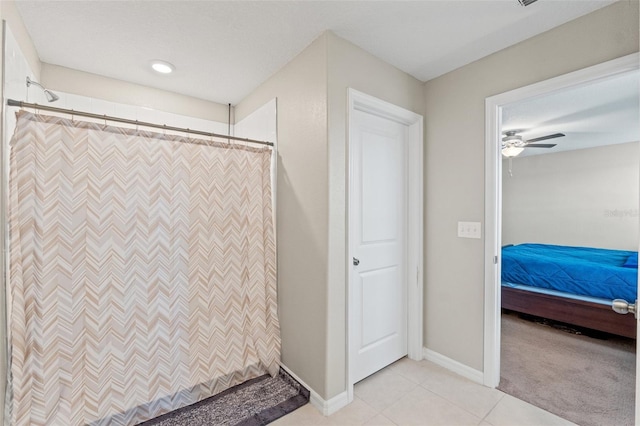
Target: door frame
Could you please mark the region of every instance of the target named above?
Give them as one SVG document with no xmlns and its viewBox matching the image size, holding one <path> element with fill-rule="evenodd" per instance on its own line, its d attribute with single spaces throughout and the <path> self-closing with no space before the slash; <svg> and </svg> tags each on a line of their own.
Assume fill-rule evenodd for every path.
<svg viewBox="0 0 640 426">
<path fill-rule="evenodd" d="M 485 99 L 485 251 L 485 276 L 484 280 L 485 290 L 484 317 L 484 385 L 494 388 L 498 386 L 500 378 L 501 319 L 501 300 L 500 283 L 501 269 L 502 185 L 502 168 L 501 153 L 499 148 L 502 108 L 508 104 L 548 94 L 569 88 L 583 86 L 600 80 L 604 80 L 620 74 L 639 69 L 640 53 L 635 53 L 622 57 L 490 97 Z M 636 418 L 640 420 L 640 395 L 636 391 Z M 640 374 L 636 374 L 636 389 L 640 384 Z"/>
<path fill-rule="evenodd" d="M 352 122 L 355 110 L 368 113 L 406 125 L 408 129 L 407 169 L 407 211 L 406 268 L 405 275 L 407 279 L 407 346 L 409 358 L 416 360 L 423 359 L 423 222 L 423 116 L 367 94 L 348 87 L 347 129 L 347 149 L 348 153 L 347 164 L 347 238 L 346 242 L 347 268 L 346 304 L 347 308 L 346 376 L 348 399 L 350 403 L 353 399 L 353 382 L 350 365 L 352 360 L 351 339 L 354 310 L 350 307 L 353 302 L 350 297 L 352 286 L 352 254 L 350 233 L 352 193 L 351 189 L 352 177 Z"/>
</svg>

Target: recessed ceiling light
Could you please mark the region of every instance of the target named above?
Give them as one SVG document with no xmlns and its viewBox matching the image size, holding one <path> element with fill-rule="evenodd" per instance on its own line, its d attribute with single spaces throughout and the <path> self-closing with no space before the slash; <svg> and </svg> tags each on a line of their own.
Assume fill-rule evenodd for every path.
<svg viewBox="0 0 640 426">
<path fill-rule="evenodd" d="M 155 60 L 151 61 L 151 66 L 153 70 L 159 73 L 164 74 L 169 74 L 173 72 L 175 68 L 175 66 L 168 62 L 160 60 Z"/>
</svg>

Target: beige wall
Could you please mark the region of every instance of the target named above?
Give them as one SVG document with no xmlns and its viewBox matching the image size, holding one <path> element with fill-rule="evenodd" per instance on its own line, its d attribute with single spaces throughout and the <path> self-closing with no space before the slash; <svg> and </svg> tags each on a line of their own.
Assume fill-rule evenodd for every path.
<svg viewBox="0 0 640 426">
<path fill-rule="evenodd" d="M 278 299 L 282 341 L 282 359 L 284 364 L 322 396 L 326 394 L 325 379 L 327 368 L 327 284 L 328 218 L 327 203 L 328 195 L 327 146 L 327 36 L 323 35 L 236 106 L 236 116 L 239 121 L 256 108 L 277 97 L 278 143 L 277 198 Z"/>
<path fill-rule="evenodd" d="M 638 1 L 620 1 L 437 78 L 425 84 L 426 113 L 425 188 L 426 219 L 425 224 L 425 339 L 426 347 L 479 371 L 483 370 L 484 248 L 483 241 L 456 238 L 456 221 L 484 221 L 484 98 L 638 51 Z M 451 301 L 465 309 L 452 309 Z"/>
<path fill-rule="evenodd" d="M 41 73 L 41 83 L 49 89 L 99 99 L 125 104 L 139 106 L 162 111 L 224 123 L 228 122 L 228 106 L 171 92 L 140 85 L 54 65 L 43 63 Z"/>
<path fill-rule="evenodd" d="M 638 142 L 627 143 L 580 150 L 513 158 L 513 176 L 503 172 L 502 209 L 502 244 L 518 244 L 527 242 L 607 248 L 638 251 L 638 223 L 640 166 L 639 161 L 640 147 Z M 509 166 L 503 160 L 503 171 Z"/>
<path fill-rule="evenodd" d="M 41 64 L 38 54 L 17 10 L 14 1 L 2 0 L 4 1 L 0 1 L 0 15 L 1 19 L 6 21 L 19 45 L 31 69 L 37 78 L 40 78 Z"/>
</svg>

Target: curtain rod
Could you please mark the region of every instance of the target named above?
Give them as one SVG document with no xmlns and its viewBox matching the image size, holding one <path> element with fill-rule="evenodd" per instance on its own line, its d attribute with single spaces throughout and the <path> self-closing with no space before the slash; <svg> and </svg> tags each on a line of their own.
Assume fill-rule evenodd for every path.
<svg viewBox="0 0 640 426">
<path fill-rule="evenodd" d="M 211 137 L 215 137 L 270 146 L 274 146 L 274 142 L 263 141 L 233 136 L 201 131 L 190 129 L 134 120 L 111 116 L 92 113 L 87 112 L 49 106 L 8 99 L 6 105 L 24 108 L 29 108 L 85 117 L 115 122 L 119 122 L 141 126 L 161 129 Z"/>
</svg>

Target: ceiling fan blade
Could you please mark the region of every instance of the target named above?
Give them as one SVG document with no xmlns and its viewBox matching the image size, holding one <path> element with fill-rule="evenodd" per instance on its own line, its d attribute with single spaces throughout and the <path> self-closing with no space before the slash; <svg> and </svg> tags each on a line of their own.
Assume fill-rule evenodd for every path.
<svg viewBox="0 0 640 426">
<path fill-rule="evenodd" d="M 554 133 L 556 134 L 552 134 L 536 138 L 526 140 L 529 142 L 534 142 L 551 139 L 565 136 L 565 134 L 561 133 Z"/>
<path fill-rule="evenodd" d="M 528 148 L 552 148 L 556 146 L 558 144 L 527 144 L 523 147 Z"/>
</svg>

